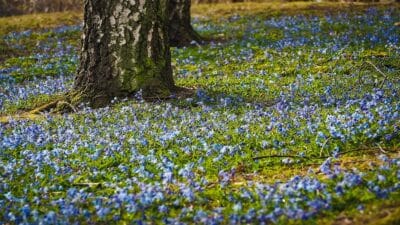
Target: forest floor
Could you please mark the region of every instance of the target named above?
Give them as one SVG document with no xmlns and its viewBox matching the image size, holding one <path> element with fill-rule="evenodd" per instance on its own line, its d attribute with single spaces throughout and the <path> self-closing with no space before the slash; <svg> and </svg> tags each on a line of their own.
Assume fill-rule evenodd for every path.
<svg viewBox="0 0 400 225">
<path fill-rule="evenodd" d="M 76 113 L 63 114 L 31 113 L 34 109 L 59 97 L 70 89 L 78 61 L 82 14 L 78 12 L 53 13 L 0 18 L 0 175 L 0 223 L 59 224 L 81 223 L 108 224 L 117 221 L 122 225 L 129 221 L 153 223 L 257 224 L 261 223 L 296 224 L 400 224 L 400 26 L 400 4 L 324 3 L 296 2 L 292 3 L 251 3 L 196 5 L 192 7 L 194 29 L 211 42 L 184 48 L 171 48 L 174 73 L 177 85 L 196 88 L 196 95 L 187 99 L 173 99 L 161 102 L 145 102 L 138 96 L 134 99 L 116 99 L 110 107 L 93 110 L 84 106 Z"/>
</svg>

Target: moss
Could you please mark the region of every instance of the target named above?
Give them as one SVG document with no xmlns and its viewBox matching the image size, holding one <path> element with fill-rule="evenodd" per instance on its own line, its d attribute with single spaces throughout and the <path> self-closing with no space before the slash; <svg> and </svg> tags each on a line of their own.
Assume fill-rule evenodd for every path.
<svg viewBox="0 0 400 225">
<path fill-rule="evenodd" d="M 163 81 L 163 73 L 167 73 L 165 60 L 160 60 L 156 63 L 151 60 L 147 58 L 144 62 L 144 66 L 139 66 L 136 70 L 137 74 L 136 81 L 137 87 L 134 89 L 139 90 L 143 90 L 143 96 L 146 97 L 165 98 L 170 96 L 171 92 L 169 88 Z"/>
<path fill-rule="evenodd" d="M 171 95 L 170 89 L 167 85 L 163 83 L 164 79 L 162 78 L 168 73 L 166 60 L 159 60 L 156 62 L 148 58 L 144 59 L 138 58 L 139 62 L 133 62 L 131 54 L 135 49 L 126 48 L 128 49 L 121 49 L 121 55 L 122 61 L 119 65 L 121 75 L 120 82 L 122 93 L 132 93 L 143 89 L 143 94 L 148 97 L 166 98 Z"/>
</svg>

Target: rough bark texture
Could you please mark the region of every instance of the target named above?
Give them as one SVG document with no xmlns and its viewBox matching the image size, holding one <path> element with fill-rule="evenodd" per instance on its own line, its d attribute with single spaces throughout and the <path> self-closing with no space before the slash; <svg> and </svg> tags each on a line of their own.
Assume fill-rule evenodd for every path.
<svg viewBox="0 0 400 225">
<path fill-rule="evenodd" d="M 84 0 L 84 22 L 80 63 L 71 98 L 71 103 L 90 102 L 93 107 L 102 106 L 109 103 L 110 99 L 117 97 L 124 97 L 142 89 L 144 97 L 167 97 L 175 88 L 172 73 L 167 28 L 168 13 L 167 8 L 168 0 Z"/>
<path fill-rule="evenodd" d="M 190 45 L 192 41 L 200 42 L 201 38 L 193 28 L 191 25 L 190 9 L 191 5 L 191 0 L 170 0 L 168 5 L 169 9 L 169 32 L 170 42 L 171 46 L 178 46 L 178 47 Z"/>
</svg>

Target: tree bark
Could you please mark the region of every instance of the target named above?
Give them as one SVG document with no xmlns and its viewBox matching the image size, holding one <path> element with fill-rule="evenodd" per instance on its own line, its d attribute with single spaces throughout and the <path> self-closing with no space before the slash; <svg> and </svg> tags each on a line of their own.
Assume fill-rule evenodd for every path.
<svg viewBox="0 0 400 225">
<path fill-rule="evenodd" d="M 142 89 L 144 97 L 154 97 L 161 98 L 168 97 L 176 88 L 173 81 L 167 28 L 168 14 L 167 5 L 169 0 L 84 0 L 84 22 L 80 63 L 74 85 L 74 90 L 70 97 L 71 103 L 76 104 L 80 102 L 90 102 L 93 107 L 106 106 L 113 97 L 125 97 Z"/>
<path fill-rule="evenodd" d="M 200 42 L 201 38 L 199 34 L 194 30 L 191 24 L 191 18 L 190 14 L 191 0 L 170 0 L 169 4 L 168 4 L 170 16 L 169 14 L 169 29 L 170 45 L 180 47 L 190 45 L 192 41 Z"/>
</svg>

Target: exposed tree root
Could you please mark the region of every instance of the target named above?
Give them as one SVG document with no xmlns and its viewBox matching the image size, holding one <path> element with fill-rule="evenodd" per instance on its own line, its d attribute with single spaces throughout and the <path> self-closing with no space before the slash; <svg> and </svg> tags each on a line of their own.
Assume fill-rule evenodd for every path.
<svg viewBox="0 0 400 225">
<path fill-rule="evenodd" d="M 19 120 L 40 120 L 45 118 L 43 114 L 46 112 L 50 112 L 57 107 L 57 103 L 58 104 L 66 97 L 60 97 L 62 98 L 57 98 L 57 100 L 52 101 L 36 108 L 23 112 L 11 115 L 6 115 L 0 116 L 0 123 L 3 124 L 7 124 L 14 120 L 18 121 Z"/>
<path fill-rule="evenodd" d="M 77 111 L 75 106 L 71 105 L 69 102 L 69 94 L 67 94 L 53 101 L 38 107 L 28 112 L 30 114 L 41 114 L 46 112 L 53 113 L 71 112 L 75 112 Z M 64 110 L 67 109 L 69 110 Z"/>
<path fill-rule="evenodd" d="M 29 111 L 14 115 L 0 116 L 0 124 L 8 124 L 12 120 L 37 120 L 44 119 L 44 113 L 58 114 L 63 113 L 75 113 L 79 111 L 79 107 L 78 107 L 81 103 L 92 102 L 90 105 L 91 107 L 96 108 L 103 107 L 111 104 L 111 98 L 103 95 L 97 95 L 93 97 L 88 97 L 90 96 L 81 92 L 74 91 L 68 93 L 61 97 L 55 100 L 38 107 Z M 194 95 L 196 89 L 194 88 L 175 87 L 171 95 L 167 97 L 153 96 L 147 96 L 142 99 L 149 102 L 163 101 L 167 101 L 173 99 L 181 99 L 188 98 Z"/>
<path fill-rule="evenodd" d="M 46 111 L 50 111 L 51 109 L 55 108 L 60 100 L 57 100 L 53 101 L 44 105 L 38 107 L 34 109 L 29 112 L 31 114 L 38 114 L 42 113 Z"/>
</svg>

